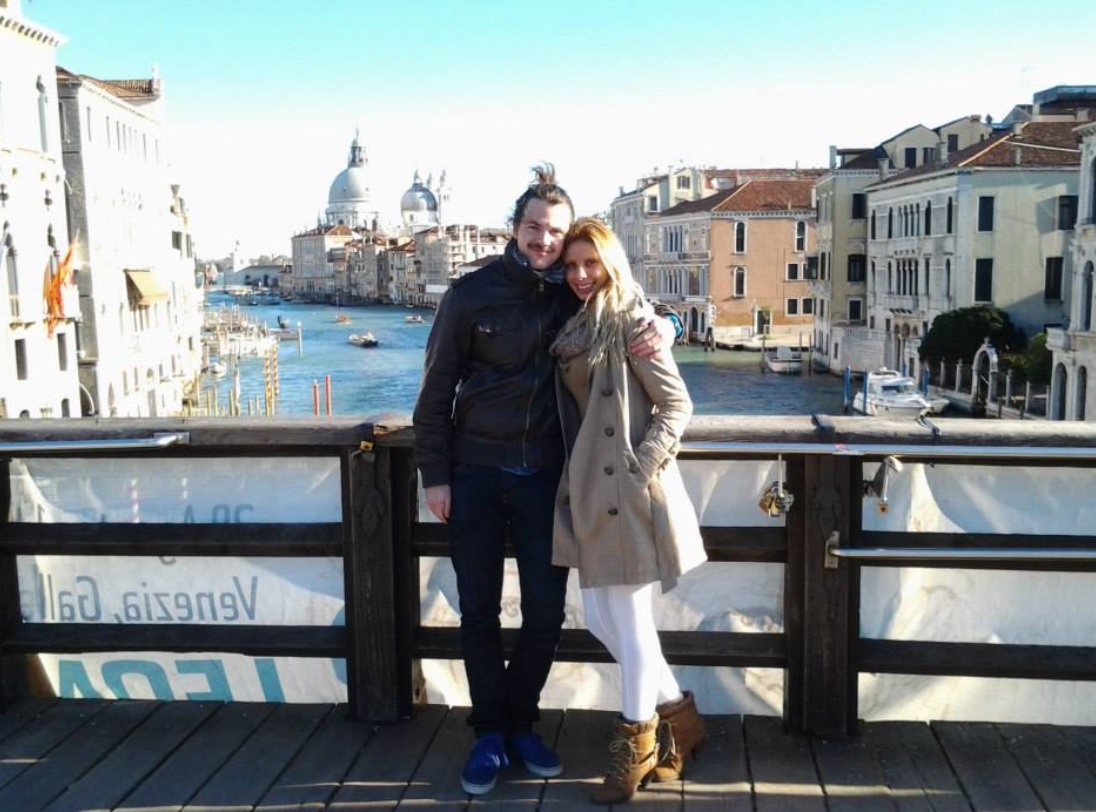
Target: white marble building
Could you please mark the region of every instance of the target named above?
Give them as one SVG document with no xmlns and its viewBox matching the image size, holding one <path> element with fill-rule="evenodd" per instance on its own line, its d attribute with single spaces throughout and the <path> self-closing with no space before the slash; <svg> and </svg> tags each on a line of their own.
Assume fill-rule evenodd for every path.
<svg viewBox="0 0 1096 812">
<path fill-rule="evenodd" d="M 65 177 L 58 120 L 56 69 L 56 50 L 64 38 L 24 17 L 19 0 L 0 2 L 0 345 L 0 418 L 78 416 L 81 410 L 77 360 L 77 340 L 74 321 L 79 314 L 75 287 L 68 283 L 61 288 L 62 313 L 50 332 L 44 298 L 44 276 L 56 270 L 70 242 L 65 215 Z"/>
<path fill-rule="evenodd" d="M 163 100 L 159 78 L 104 80 L 58 68 L 57 83 L 62 115 L 60 133 L 69 193 L 69 227 L 77 239 L 80 321 L 78 329 L 78 354 L 84 413 L 115 417 L 163 416 L 182 413 L 187 390 L 194 391 L 202 360 L 201 335 L 201 293 L 184 201 L 173 181 L 164 147 Z"/>
</svg>

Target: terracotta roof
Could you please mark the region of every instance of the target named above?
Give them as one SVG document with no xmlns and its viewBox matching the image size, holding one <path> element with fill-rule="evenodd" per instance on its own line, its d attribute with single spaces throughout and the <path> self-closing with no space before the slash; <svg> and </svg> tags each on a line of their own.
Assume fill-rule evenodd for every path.
<svg viewBox="0 0 1096 812">
<path fill-rule="evenodd" d="M 58 78 L 68 80 L 76 79 L 90 83 L 102 89 L 123 100 L 147 100 L 159 98 L 160 94 L 160 82 L 157 78 L 136 79 L 104 80 L 82 74 L 77 74 L 57 65 L 57 72 Z"/>
<path fill-rule="evenodd" d="M 799 210 L 812 209 L 812 192 L 815 178 L 803 178 L 796 180 L 752 180 L 735 188 L 726 199 L 718 204 L 713 210 L 723 212 L 739 211 L 744 212 Z"/>
<path fill-rule="evenodd" d="M 902 172 L 887 180 L 905 179 L 953 168 L 1000 167 L 1076 167 L 1080 165 L 1079 137 L 1075 131 L 1078 121 L 1034 121 L 1016 124 L 1017 133 L 1010 129 L 995 133 L 985 140 L 950 154 L 947 166 L 943 167 L 930 163 Z"/>
<path fill-rule="evenodd" d="M 713 210 L 715 206 L 724 201 L 734 193 L 735 189 L 727 189 L 705 198 L 699 200 L 689 201 L 685 201 L 662 212 L 663 216 L 686 214 Z"/>
</svg>

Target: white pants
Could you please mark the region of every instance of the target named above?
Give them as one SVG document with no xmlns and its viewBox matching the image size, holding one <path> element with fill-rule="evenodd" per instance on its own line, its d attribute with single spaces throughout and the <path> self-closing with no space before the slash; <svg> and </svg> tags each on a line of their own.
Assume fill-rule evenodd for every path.
<svg viewBox="0 0 1096 812">
<path fill-rule="evenodd" d="M 635 722 L 648 720 L 654 716 L 658 704 L 679 699 L 682 695 L 677 682 L 663 655 L 654 619 L 653 608 L 655 583 L 637 586 L 625 585 L 581 589 L 587 629 L 602 642 L 621 668 L 622 699 L 621 712 L 625 719 Z"/>
</svg>

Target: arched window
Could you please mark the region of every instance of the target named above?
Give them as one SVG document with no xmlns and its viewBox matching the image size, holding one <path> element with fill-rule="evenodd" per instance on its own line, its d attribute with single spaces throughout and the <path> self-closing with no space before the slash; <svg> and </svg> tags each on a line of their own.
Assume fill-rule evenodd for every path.
<svg viewBox="0 0 1096 812">
<path fill-rule="evenodd" d="M 949 196 L 946 206 L 946 216 L 945 233 L 949 234 L 953 233 L 954 218 L 953 203 L 953 199 Z"/>
<path fill-rule="evenodd" d="M 944 295 L 950 298 L 951 294 L 951 260 L 947 259 L 945 263 L 945 288 Z"/>
<path fill-rule="evenodd" d="M 47 120 L 49 100 L 46 92 L 46 88 L 40 75 L 37 79 L 36 87 L 38 94 L 38 114 L 40 134 L 40 146 L 43 153 L 49 152 L 49 141 L 48 137 L 49 129 Z"/>
<path fill-rule="evenodd" d="M 1092 261 L 1087 261 L 1082 276 L 1082 281 L 1080 301 L 1081 310 L 1080 327 L 1081 331 L 1088 332 L 1092 328 L 1093 284 L 1094 270 Z"/>
<path fill-rule="evenodd" d="M 873 210 L 870 217 L 870 239 L 874 241 L 877 237 L 876 226 L 876 212 Z"/>
<path fill-rule="evenodd" d="M 887 238 L 892 239 L 894 235 L 894 231 L 893 226 L 894 215 L 893 208 L 888 208 L 887 225 Z"/>
<path fill-rule="evenodd" d="M 806 241 L 807 227 L 805 221 L 797 221 L 795 228 L 795 252 L 802 252 L 806 251 Z"/>
<path fill-rule="evenodd" d="M 734 228 L 735 242 L 734 253 L 746 253 L 746 223 L 742 221 L 737 221 Z"/>
<path fill-rule="evenodd" d="M 1087 396 L 1087 368 L 1083 366 L 1078 368 L 1076 375 L 1075 392 L 1075 400 L 1074 419 L 1078 421 L 1085 421 L 1086 404 Z"/>
<path fill-rule="evenodd" d="M 927 236 L 931 236 L 932 230 L 932 209 L 931 202 L 926 202 L 924 209 L 924 234 Z"/>
<path fill-rule="evenodd" d="M 735 298 L 743 298 L 746 294 L 746 269 L 742 267 L 735 267 L 733 273 L 733 289 Z"/>
</svg>

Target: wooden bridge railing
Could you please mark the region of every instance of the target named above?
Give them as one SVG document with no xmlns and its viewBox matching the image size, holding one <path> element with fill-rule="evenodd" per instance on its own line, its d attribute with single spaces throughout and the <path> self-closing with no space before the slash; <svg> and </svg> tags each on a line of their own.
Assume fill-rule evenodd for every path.
<svg viewBox="0 0 1096 812">
<path fill-rule="evenodd" d="M 458 629 L 420 624 L 420 558 L 448 556 L 444 526 L 417 522 L 417 480 L 411 452 L 412 436 L 407 418 L 382 416 L 363 422 L 347 419 L 237 419 L 0 421 L 0 457 L 8 461 L 46 456 L 65 459 L 178 460 L 314 457 L 338 460 L 342 519 L 330 522 L 67 523 L 28 521 L 11 515 L 11 475 L 0 476 L 0 689 L 0 700 L 30 690 L 34 653 L 145 652 L 232 652 L 244 655 L 345 658 L 350 713 L 358 719 L 392 720 L 412 713 L 419 659 L 460 657 Z M 778 668 L 784 671 L 784 722 L 789 730 L 834 735 L 854 732 L 858 716 L 857 677 L 867 672 L 1096 680 L 1096 646 L 1021 645 L 861 639 L 859 626 L 860 578 L 863 567 L 896 566 L 1096 571 L 1096 537 L 1088 526 L 1075 535 L 961 534 L 865 531 L 865 466 L 898 456 L 906 463 L 1084 468 L 1096 465 L 1096 428 L 1081 424 L 943 420 L 930 424 L 841 417 L 697 417 L 686 438 L 685 460 L 784 460 L 786 489 L 796 497 L 780 526 L 706 526 L 702 529 L 711 561 L 780 563 L 784 568 L 783 633 L 679 631 L 661 633 L 668 660 L 675 664 Z M 17 555 L 83 556 L 326 557 L 342 560 L 345 626 L 172 623 L 27 622 L 20 604 Z M 567 629 L 557 658 L 572 661 L 608 661 L 608 655 L 587 631 Z M 174 434 L 177 441 L 140 449 L 123 445 L 134 438 L 147 442 Z"/>
</svg>

